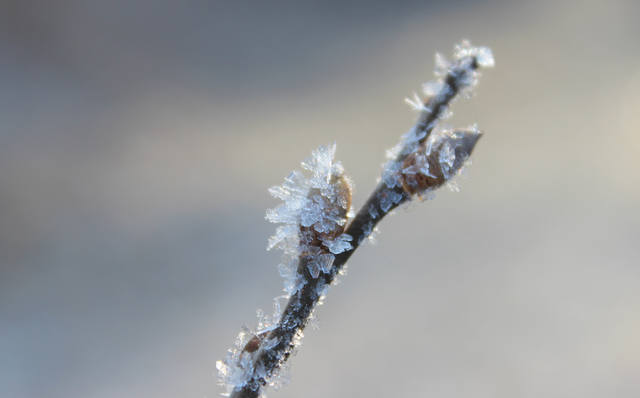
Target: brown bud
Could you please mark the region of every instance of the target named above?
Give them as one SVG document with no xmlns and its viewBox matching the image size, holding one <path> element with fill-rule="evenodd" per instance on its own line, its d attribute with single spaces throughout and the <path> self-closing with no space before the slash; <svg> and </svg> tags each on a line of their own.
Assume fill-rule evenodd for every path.
<svg viewBox="0 0 640 398">
<path fill-rule="evenodd" d="M 415 152 L 407 156 L 403 162 L 402 166 L 402 170 L 406 170 L 412 168 L 418 169 L 423 165 L 419 165 L 417 160 L 420 156 L 425 157 L 428 165 L 429 175 L 419 171 L 413 173 L 401 173 L 401 180 L 404 191 L 411 195 L 419 194 L 429 189 L 433 189 L 442 185 L 445 181 L 445 179 L 436 156 L 431 155 L 427 157 L 423 153 Z"/>
<path fill-rule="evenodd" d="M 346 225 L 346 220 L 351 207 L 352 193 L 352 188 L 351 183 L 348 178 L 343 175 L 332 175 L 330 183 L 334 191 L 328 194 L 324 194 L 318 189 L 311 189 L 308 194 L 309 199 L 322 201 L 322 206 L 325 210 L 323 216 L 328 217 L 332 220 L 344 220 L 343 224 L 334 223 L 331 229 L 320 232 L 316 229 L 314 225 L 308 227 L 300 226 L 300 240 L 301 256 L 312 255 L 317 254 L 317 247 L 323 252 L 330 252 L 322 245 L 322 241 L 334 239 L 343 233 Z"/>
<path fill-rule="evenodd" d="M 260 347 L 265 337 L 267 336 L 268 332 L 264 331 L 266 332 L 261 332 L 255 335 L 247 342 L 242 351 L 252 353 L 258 350 Z"/>
<path fill-rule="evenodd" d="M 427 142 L 416 150 L 408 155 L 403 161 L 400 173 L 400 178 L 404 191 L 411 195 L 419 195 L 428 190 L 432 190 L 439 187 L 459 172 L 470 155 L 481 134 L 475 127 L 467 130 L 460 130 L 442 133 L 430 138 L 431 142 L 429 150 L 427 152 Z"/>
</svg>

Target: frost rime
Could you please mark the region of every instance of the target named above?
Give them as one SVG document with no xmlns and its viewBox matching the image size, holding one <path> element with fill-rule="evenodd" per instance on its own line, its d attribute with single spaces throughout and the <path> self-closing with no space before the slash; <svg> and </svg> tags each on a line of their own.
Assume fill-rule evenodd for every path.
<svg viewBox="0 0 640 398">
<path fill-rule="evenodd" d="M 276 233 L 269 239 L 268 250 L 276 247 L 283 250 L 283 261 L 279 267 L 280 273 L 284 279 L 284 289 L 290 296 L 304 285 L 304 279 L 297 271 L 299 252 L 311 253 L 317 258 L 309 260 L 307 267 L 312 277 L 317 278 L 320 272 L 328 273 L 335 254 L 351 249 L 351 237 L 342 233 L 347 220 L 351 215 L 351 183 L 344 175 L 344 170 L 340 162 L 333 161 L 336 148 L 335 144 L 322 146 L 312 152 L 312 156 L 301 163 L 310 176 L 298 171 L 292 172 L 282 185 L 270 188 L 269 192 L 275 197 L 283 200 L 282 204 L 275 208 L 267 211 L 266 219 L 272 222 L 284 224 L 276 228 Z M 326 254 L 314 247 L 318 238 L 327 249 Z"/>
<path fill-rule="evenodd" d="M 460 93 L 464 96 L 470 96 L 479 76 L 479 67 L 494 67 L 494 60 L 490 49 L 486 47 L 473 47 L 467 40 L 455 46 L 453 61 L 449 62 L 443 55 L 435 54 L 435 72 L 436 80 L 423 84 L 424 101 L 416 94 L 406 101 L 412 108 L 421 112 L 421 117 L 418 123 L 402 137 L 401 142 L 387 152 L 388 161 L 384 164 L 381 180 L 387 188 L 379 193 L 379 208 L 384 214 L 404 199 L 402 192 L 409 197 L 416 195 L 420 197 L 432 195 L 432 190 L 446 183 L 454 192 L 460 189 L 450 180 L 460 172 L 480 135 L 476 125 L 463 130 L 439 129 L 436 123 L 451 116 L 449 105 L 455 98 L 454 94 Z"/>
<path fill-rule="evenodd" d="M 308 283 L 307 277 L 299 272 L 298 265 L 304 264 L 309 276 L 317 281 L 315 291 L 320 301 L 330 287 L 322 280 L 318 279 L 320 274 L 330 274 L 336 254 L 352 249 L 352 236 L 343 233 L 348 218 L 352 216 L 351 205 L 351 182 L 344 174 L 342 165 L 334 160 L 336 145 L 320 146 L 312 152 L 312 156 L 301 164 L 306 172 L 294 171 L 287 176 L 282 184 L 269 189 L 271 195 L 283 201 L 278 207 L 268 210 L 265 217 L 271 222 L 280 224 L 268 241 L 267 249 L 279 248 L 283 251 L 282 261 L 278 266 L 279 273 L 283 278 L 286 295 L 275 298 L 273 315 L 267 315 L 261 310 L 257 310 L 258 324 L 255 333 L 244 327 L 224 360 L 216 362 L 220 383 L 225 386 L 229 395 L 235 389 L 260 387 L 253 380 L 262 379 L 272 386 L 277 387 L 287 380 L 282 376 L 283 366 L 276 372 L 266 370 L 263 363 L 255 360 L 260 354 L 272 349 L 280 343 L 279 337 L 268 338 L 270 332 L 277 327 L 287 300 Z M 299 344 L 302 334 L 295 319 L 283 319 L 281 327 L 296 331 L 292 344 Z"/>
</svg>

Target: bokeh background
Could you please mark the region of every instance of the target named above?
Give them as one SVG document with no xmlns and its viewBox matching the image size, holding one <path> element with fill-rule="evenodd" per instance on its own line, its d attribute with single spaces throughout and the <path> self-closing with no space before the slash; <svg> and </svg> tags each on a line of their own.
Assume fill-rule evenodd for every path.
<svg viewBox="0 0 640 398">
<path fill-rule="evenodd" d="M 378 244 L 362 247 L 349 263 L 349 271 L 318 311 L 320 330 L 308 330 L 300 353 L 293 359 L 291 384 L 271 397 L 618 397 L 640 397 L 640 115 L 640 3 L 636 1 L 310 1 L 52 1 L 14 0 L 0 3 L 0 394 L 8 398 L 215 397 L 222 391 L 216 386 L 215 361 L 223 357 L 242 324 L 254 327 L 256 307 L 268 309 L 282 287 L 276 268 L 279 254 L 263 250 L 274 227 L 263 220 L 265 209 L 277 203 L 266 193 L 318 145 L 338 141 L 338 157 L 356 182 L 355 204 L 361 204 L 374 186 L 384 154 L 413 123 L 415 116 L 402 101 L 432 76 L 434 52 L 450 54 L 453 44 L 464 38 L 493 48 L 497 67 L 485 73 L 473 100 L 456 102 L 451 123 L 462 127 L 476 121 L 485 132 L 459 194 L 442 190 L 434 200 L 397 212 L 382 223 Z"/>
</svg>

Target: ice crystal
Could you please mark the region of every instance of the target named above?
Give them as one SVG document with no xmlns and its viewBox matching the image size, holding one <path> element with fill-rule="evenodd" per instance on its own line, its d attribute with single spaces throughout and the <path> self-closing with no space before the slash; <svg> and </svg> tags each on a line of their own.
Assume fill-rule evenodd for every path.
<svg viewBox="0 0 640 398">
<path fill-rule="evenodd" d="M 368 211 L 372 219 L 377 219 L 375 218 L 379 217 L 379 214 L 376 208 L 372 203 L 369 207 Z"/>
<path fill-rule="evenodd" d="M 342 234 L 332 240 L 324 240 L 323 245 L 327 247 L 331 253 L 335 254 L 339 254 L 345 251 L 351 250 L 353 246 L 349 243 L 354 239 L 350 235 L 346 234 Z"/>
<path fill-rule="evenodd" d="M 402 173 L 405 175 L 413 175 L 420 174 L 431 177 L 436 178 L 435 174 L 431 173 L 429 163 L 427 159 L 426 150 L 425 153 L 418 153 L 415 157 L 415 162 L 406 168 L 402 169 Z"/>
<path fill-rule="evenodd" d="M 457 63 L 457 69 L 453 71 L 455 73 L 457 82 L 463 96 L 468 97 L 471 95 L 471 89 L 477 84 L 479 73 L 477 66 L 484 68 L 492 68 L 495 64 L 492 52 L 488 47 L 474 47 L 466 40 L 455 46 L 454 53 L 454 58 Z"/>
<path fill-rule="evenodd" d="M 324 300 L 328 291 L 330 287 L 331 286 L 323 281 L 319 281 L 319 282 L 316 286 L 315 293 L 318 299 L 318 305 L 322 305 L 324 302 Z"/>
<path fill-rule="evenodd" d="M 297 272 L 297 259 L 295 260 L 291 260 L 287 263 L 281 263 L 278 265 L 279 275 L 283 278 L 284 282 L 284 286 L 283 290 L 290 295 L 302 288 L 306 283 L 304 277 Z"/>
<path fill-rule="evenodd" d="M 386 213 L 396 204 L 400 202 L 404 197 L 403 195 L 390 189 L 381 192 L 379 197 L 380 205 L 381 210 Z"/>
<path fill-rule="evenodd" d="M 453 62 L 449 62 L 445 57 L 440 54 L 436 54 L 435 59 L 435 72 L 436 80 L 428 82 L 423 85 L 423 92 L 426 97 L 438 99 L 450 94 L 452 88 L 445 82 L 445 76 L 450 75 L 454 77 L 456 85 L 463 95 L 468 97 L 470 93 L 469 89 L 476 85 L 479 74 L 477 66 L 484 68 L 490 68 L 494 66 L 495 62 L 491 50 L 486 47 L 475 47 L 465 40 L 454 47 L 454 53 Z"/>
<path fill-rule="evenodd" d="M 320 299 L 324 298 L 329 289 L 329 285 L 323 282 L 319 282 L 316 286 L 316 293 Z"/>
<path fill-rule="evenodd" d="M 439 152 L 439 160 L 441 168 L 445 177 L 448 177 L 450 171 L 454 164 L 455 158 L 455 151 L 451 146 L 449 142 L 444 142 Z"/>
<path fill-rule="evenodd" d="M 425 106 L 425 101 L 419 97 L 417 93 L 413 93 L 413 94 L 412 98 L 407 97 L 404 101 L 414 110 L 419 111 L 425 111 L 430 112 L 431 110 Z"/>
<path fill-rule="evenodd" d="M 433 132 L 425 143 L 424 147 L 405 159 L 405 166 L 402 170 L 404 187 L 411 193 L 423 194 L 445 183 L 453 191 L 459 191 L 459 187 L 451 179 L 460 173 L 472 150 L 481 134 L 475 125 L 465 130 L 440 130 Z"/>
<path fill-rule="evenodd" d="M 442 92 L 445 87 L 445 83 L 443 81 L 437 80 L 433 80 L 435 81 L 430 81 L 423 84 L 422 87 L 423 93 L 427 98 L 431 98 Z"/>
<path fill-rule="evenodd" d="M 477 82 L 480 67 L 493 67 L 494 61 L 491 50 L 485 47 L 473 47 L 467 40 L 455 46 L 453 61 L 448 61 L 443 55 L 435 54 L 435 80 L 423 84 L 423 92 L 426 97 L 424 101 L 416 94 L 406 101 L 416 109 L 421 110 L 422 114 L 418 124 L 404 135 L 399 144 L 386 152 L 388 160 L 384 165 L 381 180 L 387 188 L 379 192 L 379 206 L 384 214 L 397 204 L 403 201 L 403 197 L 398 191 L 399 187 L 410 196 L 416 194 L 421 197 L 436 188 L 446 183 L 454 190 L 460 189 L 448 180 L 457 175 L 468 157 L 480 134 L 476 126 L 464 131 L 440 130 L 437 123 L 451 116 L 449 105 L 457 93 L 468 96 Z"/>
<path fill-rule="evenodd" d="M 327 249 L 320 247 L 315 247 L 309 246 L 305 248 L 304 255 L 300 256 L 300 261 L 304 263 L 309 273 L 314 280 L 322 273 L 329 273 L 333 264 L 335 258 L 333 254 L 327 252 Z"/>
<path fill-rule="evenodd" d="M 317 255 L 315 260 L 318 265 L 319 265 L 320 269 L 323 273 L 329 273 L 333 264 L 333 262 L 335 258 L 335 256 L 331 254 L 320 254 L 318 255 Z"/>
<path fill-rule="evenodd" d="M 274 329 L 277 325 L 287 300 L 289 296 L 284 295 L 273 298 L 273 311 L 271 315 L 265 314 L 264 310 L 258 309 L 256 312 L 258 320 L 257 328 L 256 333 L 261 334 L 268 332 Z M 262 348 L 265 348 L 263 343 Z"/>
<path fill-rule="evenodd" d="M 389 189 L 391 189 L 397 186 L 401 186 L 401 183 L 398 177 L 398 173 L 402 165 L 395 161 L 390 161 L 384 170 L 382 176 L 382 180 Z"/>
<path fill-rule="evenodd" d="M 376 243 L 377 236 L 379 235 L 379 230 L 375 225 L 373 221 L 374 220 L 371 220 L 364 225 L 362 229 L 362 234 L 360 237 L 360 243 L 366 239 L 372 244 Z"/>
<path fill-rule="evenodd" d="M 224 359 L 216 362 L 216 366 L 218 373 L 219 384 L 225 386 L 229 395 L 234 388 L 246 385 L 254 370 L 252 358 L 254 353 L 244 350 L 245 345 L 255 336 L 244 326 L 234 341 L 233 347 L 229 349 Z"/>
<path fill-rule="evenodd" d="M 436 53 L 435 56 L 435 66 L 434 73 L 437 77 L 442 78 L 447 74 L 449 67 L 449 63 L 445 56 L 444 56 L 440 53 Z M 434 94 L 440 91 L 441 90 L 438 90 L 433 93 Z"/>
<path fill-rule="evenodd" d="M 267 211 L 266 217 L 269 221 L 282 224 L 276 229 L 276 233 L 269 239 L 268 249 L 277 248 L 284 250 L 283 260 L 279 268 L 280 273 L 284 279 L 284 289 L 289 295 L 293 294 L 305 284 L 304 278 L 296 271 L 300 252 L 311 252 L 317 257 L 307 262 L 307 269 L 312 277 L 317 278 L 321 272 L 327 272 L 333 260 L 333 255 L 352 248 L 347 238 L 340 235 L 351 212 L 351 182 L 345 177 L 342 165 L 334 160 L 336 146 L 332 145 L 322 146 L 313 151 L 310 158 L 302 162 L 302 166 L 307 172 L 294 171 L 286 178 L 282 185 L 270 188 L 269 192 L 275 197 L 284 201 L 277 207 Z M 311 247 L 320 240 L 328 251 L 325 252 Z"/>
<path fill-rule="evenodd" d="M 487 47 L 475 47 L 471 45 L 469 41 L 465 40 L 459 44 L 455 46 L 455 57 L 457 60 L 471 57 L 475 58 L 479 66 L 486 68 L 490 68 L 495 66 L 495 61 L 491 49 Z"/>
</svg>

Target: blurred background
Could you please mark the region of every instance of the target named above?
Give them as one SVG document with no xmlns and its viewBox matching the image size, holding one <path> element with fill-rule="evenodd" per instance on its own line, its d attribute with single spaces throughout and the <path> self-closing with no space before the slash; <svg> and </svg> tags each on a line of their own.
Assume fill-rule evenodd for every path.
<svg viewBox="0 0 640 398">
<path fill-rule="evenodd" d="M 268 309 L 282 286 L 276 269 L 279 253 L 265 253 L 266 240 L 275 228 L 263 220 L 265 209 L 278 203 L 266 193 L 318 145 L 338 141 L 338 156 L 356 183 L 356 208 L 374 187 L 385 153 L 413 123 L 416 116 L 402 100 L 432 77 L 434 52 L 450 54 L 454 44 L 465 38 L 493 49 L 497 67 L 484 73 L 474 99 L 456 102 L 451 124 L 462 127 L 476 121 L 485 132 L 457 194 L 443 190 L 433 199 L 384 219 L 377 245 L 364 245 L 350 261 L 348 273 L 318 311 L 320 330 L 308 329 L 302 348 L 292 363 L 292 383 L 271 397 L 640 397 L 640 160 L 640 3 L 636 1 L 310 1 L 52 1 L 17 0 L 0 3 L 0 396 L 10 398 L 43 397 L 215 397 L 222 391 L 216 384 L 215 361 L 223 357 L 243 323 L 253 328 L 256 308 Z"/>
</svg>

